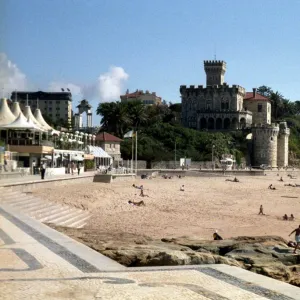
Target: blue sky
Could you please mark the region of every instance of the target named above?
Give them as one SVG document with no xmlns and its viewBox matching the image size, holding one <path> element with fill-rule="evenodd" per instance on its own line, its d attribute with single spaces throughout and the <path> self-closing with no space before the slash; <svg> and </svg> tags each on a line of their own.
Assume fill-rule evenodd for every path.
<svg viewBox="0 0 300 300">
<path fill-rule="evenodd" d="M 224 79 L 229 85 L 238 84 L 249 90 L 263 84 L 270 86 L 292 100 L 300 100 L 300 58 L 300 22 L 299 17 L 300 1 L 256 0 L 249 1 L 243 0 L 213 0 L 207 1 L 193 0 L 30 0 L 11 0 L 0 2 L 0 50 L 14 66 L 13 70 L 8 67 L 7 74 L 0 71 L 0 83 L 6 92 L 9 88 L 47 90 L 61 86 L 74 88 L 74 105 L 82 96 L 87 97 L 95 108 L 100 101 L 108 101 L 116 99 L 119 91 L 140 89 L 154 91 L 166 101 L 180 102 L 179 85 L 205 84 L 205 74 L 203 68 L 203 60 L 214 58 L 215 51 L 218 59 L 227 61 L 227 71 Z M 117 89 L 112 93 L 98 92 L 101 74 L 102 82 L 109 78 L 113 81 L 112 86 L 108 84 L 103 89 Z M 77 86 L 84 92 L 76 96 Z M 5 80 L 10 80 L 10 85 L 5 84 Z M 22 77 L 12 72 L 20 72 Z M 118 67 L 115 72 L 113 66 Z"/>
</svg>

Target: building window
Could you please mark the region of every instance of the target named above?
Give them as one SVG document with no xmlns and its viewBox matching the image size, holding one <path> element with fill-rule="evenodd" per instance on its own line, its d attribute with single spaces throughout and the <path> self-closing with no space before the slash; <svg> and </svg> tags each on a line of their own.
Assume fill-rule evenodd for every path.
<svg viewBox="0 0 300 300">
<path fill-rule="evenodd" d="M 262 112 L 262 104 L 258 104 L 258 108 L 257 106 L 258 112 Z"/>
</svg>

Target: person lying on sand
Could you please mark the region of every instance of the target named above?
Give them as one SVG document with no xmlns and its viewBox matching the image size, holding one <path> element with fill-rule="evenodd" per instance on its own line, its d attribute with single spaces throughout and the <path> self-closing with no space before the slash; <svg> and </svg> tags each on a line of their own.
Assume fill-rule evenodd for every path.
<svg viewBox="0 0 300 300">
<path fill-rule="evenodd" d="M 289 236 L 293 234 L 295 231 L 295 236 L 296 246 L 294 252 L 295 254 L 296 252 L 296 251 L 298 248 L 300 244 L 300 224 L 299 227 L 292 231 L 289 235 Z"/>
<path fill-rule="evenodd" d="M 184 186 L 183 184 L 180 188 L 180 191 L 184 191 Z"/>
<path fill-rule="evenodd" d="M 270 184 L 268 188 L 268 189 L 275 190 L 277 189 L 271 184 Z"/>
<path fill-rule="evenodd" d="M 145 206 L 145 204 L 143 200 L 142 200 L 138 202 L 136 202 L 129 200 L 128 203 L 129 204 L 136 206 Z"/>
<path fill-rule="evenodd" d="M 223 240 L 223 239 L 217 232 L 217 230 L 213 235 L 213 239 L 216 240 Z"/>
<path fill-rule="evenodd" d="M 227 179 L 224 181 L 236 182 L 240 182 L 236 177 L 232 180 L 233 179 Z"/>
<path fill-rule="evenodd" d="M 134 184 L 132 186 L 137 189 L 143 189 L 143 185 L 139 186 L 138 186 Z"/>
<path fill-rule="evenodd" d="M 282 182 L 284 181 L 282 177 L 278 180 Z"/>
<path fill-rule="evenodd" d="M 290 184 L 284 184 L 284 186 L 288 186 L 295 187 L 297 186 L 293 184 L 288 183 Z"/>
<path fill-rule="evenodd" d="M 288 220 L 288 217 L 286 213 L 283 217 L 283 220 Z"/>
<path fill-rule="evenodd" d="M 260 205 L 259 214 L 257 215 L 265 215 L 263 209 L 263 205 Z"/>
<path fill-rule="evenodd" d="M 149 197 L 149 196 L 144 194 L 143 189 L 142 187 L 141 189 L 140 196 L 143 197 Z"/>
</svg>

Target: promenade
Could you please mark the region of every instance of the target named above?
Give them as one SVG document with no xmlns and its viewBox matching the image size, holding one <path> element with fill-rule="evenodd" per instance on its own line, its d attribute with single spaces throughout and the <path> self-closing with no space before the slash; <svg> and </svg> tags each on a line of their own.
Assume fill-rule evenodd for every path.
<svg viewBox="0 0 300 300">
<path fill-rule="evenodd" d="M 245 299 L 261 300 L 265 299 L 280 300 L 300 299 L 300 289 L 291 285 L 238 268 L 225 265 L 208 265 L 138 268 L 127 268 L 74 240 L 25 215 L 18 212 L 9 206 L 0 202 L 0 299 L 105 299 L 109 300 L 132 299 L 179 299 L 220 300 L 241 300 Z M 51 182 L 54 178 L 46 179 L 43 183 Z M 60 180 L 71 176 L 55 177 Z M 7 189 L 2 185 L 2 193 Z M 29 181 L 24 179 L 24 184 Z M 87 177 L 87 173 L 81 177 Z"/>
</svg>

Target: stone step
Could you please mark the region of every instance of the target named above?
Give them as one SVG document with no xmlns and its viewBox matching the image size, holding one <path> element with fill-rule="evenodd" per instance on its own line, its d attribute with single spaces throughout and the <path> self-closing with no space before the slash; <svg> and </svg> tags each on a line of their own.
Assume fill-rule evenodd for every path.
<svg viewBox="0 0 300 300">
<path fill-rule="evenodd" d="M 28 204 L 29 205 L 34 202 L 41 202 L 39 201 L 35 198 L 25 198 L 23 199 L 19 199 L 11 201 L 5 201 L 5 204 L 7 204 L 14 207 L 15 206 L 24 205 Z"/>
<path fill-rule="evenodd" d="M 39 219 L 40 222 L 46 223 L 50 223 L 50 220 L 52 220 L 61 216 L 68 214 L 72 211 L 70 208 L 68 208 L 64 209 L 64 210 L 54 214 L 50 215 L 48 214 L 47 216 L 40 218 Z"/>
<path fill-rule="evenodd" d="M 37 199 L 32 199 L 28 201 L 21 201 L 17 203 L 10 204 L 12 207 L 24 210 L 26 210 L 30 208 L 39 207 L 44 204 L 43 203 Z"/>
<path fill-rule="evenodd" d="M 3 196 L 10 197 L 17 195 L 21 195 L 22 193 L 18 191 L 5 191 L 3 195 Z"/>
<path fill-rule="evenodd" d="M 42 203 L 41 201 L 41 206 L 40 208 L 36 208 L 34 207 L 27 210 L 25 208 L 24 213 L 25 211 L 28 215 L 33 216 L 40 213 L 40 212 L 44 212 L 46 211 L 50 212 L 52 208 L 58 207 L 54 204 L 48 203 Z"/>
<path fill-rule="evenodd" d="M 49 204 L 48 206 L 43 209 L 42 209 L 38 211 L 33 211 L 28 214 L 31 216 L 33 216 L 39 218 L 43 218 L 47 216 L 55 214 L 61 211 L 65 210 L 65 207 L 55 205 L 55 206 Z"/>
<path fill-rule="evenodd" d="M 87 223 L 88 222 L 83 221 L 83 223 L 81 224 L 76 225 L 76 228 L 80 228 L 78 229 L 83 228 L 84 228 Z"/>
<path fill-rule="evenodd" d="M 63 215 L 59 217 L 52 218 L 47 221 L 50 223 L 59 224 L 70 219 L 71 218 L 81 213 L 76 210 L 77 211 L 71 210 L 73 211 L 69 211 L 68 213 Z"/>
<path fill-rule="evenodd" d="M 65 224 L 64 226 L 76 228 L 81 228 L 87 224 L 87 222 L 86 222 L 91 216 L 92 215 L 87 215 L 87 216 L 80 219 L 74 222 Z"/>
<path fill-rule="evenodd" d="M 37 199 L 31 196 L 26 197 L 22 196 L 17 196 L 19 197 L 11 198 L 5 198 L 3 202 L 7 203 L 7 204 L 20 202 L 21 201 L 25 201 L 31 199 Z"/>
<path fill-rule="evenodd" d="M 76 215 L 75 216 L 68 219 L 62 222 L 56 223 L 61 226 L 65 226 L 67 227 L 72 224 L 72 223 L 77 222 L 83 219 L 84 218 L 89 218 L 89 213 L 85 212 L 80 211 L 82 212 L 80 212 Z M 72 227 L 71 225 L 70 227 Z"/>
</svg>

